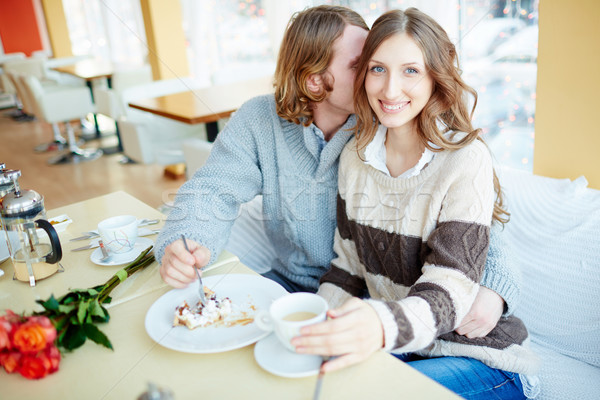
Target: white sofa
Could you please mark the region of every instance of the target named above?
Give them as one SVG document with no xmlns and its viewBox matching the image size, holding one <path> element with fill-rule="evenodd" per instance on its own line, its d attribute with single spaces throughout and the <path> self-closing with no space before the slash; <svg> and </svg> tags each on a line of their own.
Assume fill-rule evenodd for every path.
<svg viewBox="0 0 600 400">
<path fill-rule="evenodd" d="M 576 399 L 600 399 L 600 191 L 588 188 L 585 178 L 581 177 L 573 181 L 548 178 L 514 170 L 500 170 L 500 178 L 504 189 L 511 218 L 504 230 L 522 275 L 521 299 L 515 314 L 525 322 L 531 335 L 533 349 L 541 356 L 542 366 L 539 375 L 541 382 L 541 395 L 537 398 L 557 400 Z"/>
<path fill-rule="evenodd" d="M 504 232 L 522 275 L 521 300 L 515 312 L 525 323 L 531 335 L 532 347 L 540 357 L 542 366 L 539 375 L 541 392 L 537 399 L 548 400 L 595 400 L 600 398 L 600 191 L 587 188 L 584 177 L 573 181 L 548 178 L 517 170 L 498 170 L 512 220 L 506 225 Z M 245 205 L 234 225 L 231 236 L 226 248 L 259 273 L 268 270 L 275 253 L 264 232 L 261 215 L 261 202 L 260 197 Z"/>
</svg>

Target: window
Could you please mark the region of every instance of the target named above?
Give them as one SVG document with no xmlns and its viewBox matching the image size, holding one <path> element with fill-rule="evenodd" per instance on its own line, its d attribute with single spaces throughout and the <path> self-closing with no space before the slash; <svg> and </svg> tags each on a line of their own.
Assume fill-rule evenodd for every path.
<svg viewBox="0 0 600 400">
<path fill-rule="evenodd" d="M 264 1 L 258 0 L 181 0 L 184 30 L 188 46 L 188 57 L 190 65 L 191 74 L 198 79 L 204 79 L 209 78 L 213 84 L 227 83 L 242 79 L 248 79 L 273 73 L 275 68 L 275 58 L 269 34 L 268 23 Z"/>
<path fill-rule="evenodd" d="M 90 54 L 97 58 L 108 60 L 116 64 L 141 65 L 146 62 L 147 50 L 145 43 L 145 33 L 139 0 L 62 0 L 72 46 L 73 55 L 86 55 Z"/>
</svg>

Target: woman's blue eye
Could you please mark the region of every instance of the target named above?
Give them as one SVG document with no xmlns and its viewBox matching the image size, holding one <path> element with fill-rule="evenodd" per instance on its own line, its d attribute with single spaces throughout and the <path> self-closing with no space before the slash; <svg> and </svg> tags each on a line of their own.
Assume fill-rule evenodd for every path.
<svg viewBox="0 0 600 400">
<path fill-rule="evenodd" d="M 375 66 L 371 68 L 371 72 L 372 71 L 376 73 L 381 73 L 385 72 L 385 69 L 383 67 L 379 66 Z"/>
<path fill-rule="evenodd" d="M 418 72 L 418 70 L 414 68 L 410 67 L 406 69 L 406 72 L 410 74 L 417 74 Z"/>
</svg>

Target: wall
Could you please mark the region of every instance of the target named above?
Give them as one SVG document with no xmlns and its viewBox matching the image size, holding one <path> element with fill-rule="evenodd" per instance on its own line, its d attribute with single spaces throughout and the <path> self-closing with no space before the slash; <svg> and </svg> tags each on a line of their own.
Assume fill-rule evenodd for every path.
<svg viewBox="0 0 600 400">
<path fill-rule="evenodd" d="M 4 53 L 23 52 L 29 57 L 33 51 L 43 50 L 43 46 L 34 6 L 33 0 L 2 0 L 0 3 L 0 35 L 2 42 Z"/>
<path fill-rule="evenodd" d="M 600 0 L 579 0 L 575 2 L 567 2 L 547 0 L 540 2 L 538 64 L 534 157 L 534 173 L 551 177 L 574 179 L 584 174 L 592 188 L 600 189 L 600 135 L 598 131 L 600 102 L 598 98 L 600 91 Z"/>
</svg>

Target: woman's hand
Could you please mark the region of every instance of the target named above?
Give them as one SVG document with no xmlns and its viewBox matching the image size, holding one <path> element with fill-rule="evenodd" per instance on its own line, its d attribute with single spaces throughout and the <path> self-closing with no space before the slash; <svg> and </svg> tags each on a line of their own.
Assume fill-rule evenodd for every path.
<svg viewBox="0 0 600 400">
<path fill-rule="evenodd" d="M 341 356 L 325 363 L 322 368 L 323 372 L 330 372 L 362 361 L 383 347 L 384 341 L 383 329 L 378 315 L 373 308 L 364 301 L 357 298 L 352 298 L 338 308 L 329 310 L 327 314 L 330 319 L 324 322 L 304 327 L 301 331 L 301 335 L 293 339 L 291 343 L 295 346 L 298 353 L 315 354 L 326 356 Z"/>
<path fill-rule="evenodd" d="M 198 278 L 193 268 L 202 268 L 210 261 L 210 251 L 196 242 L 188 239 L 187 243 L 190 251 L 188 252 L 185 248 L 182 240 L 179 239 L 167 246 L 161 262 L 161 266 L 159 272 L 164 282 L 176 288 L 183 288 Z"/>
<path fill-rule="evenodd" d="M 500 295 L 484 286 L 480 286 L 477 296 L 469 311 L 463 319 L 455 332 L 468 338 L 485 337 L 497 324 L 504 310 L 504 301 Z"/>
</svg>

